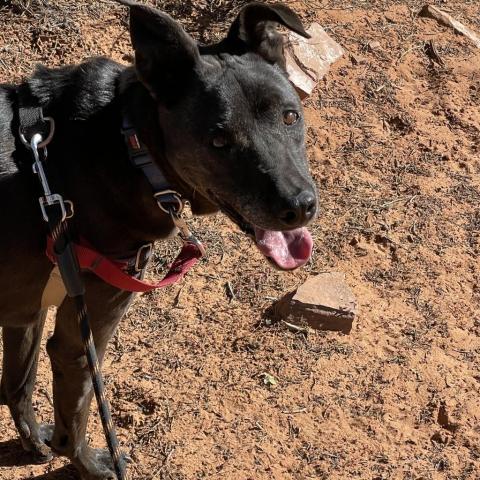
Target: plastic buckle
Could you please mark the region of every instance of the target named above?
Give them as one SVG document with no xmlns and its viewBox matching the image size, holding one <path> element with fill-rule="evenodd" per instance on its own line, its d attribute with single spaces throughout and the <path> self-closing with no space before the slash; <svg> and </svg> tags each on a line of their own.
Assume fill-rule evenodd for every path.
<svg viewBox="0 0 480 480">
<path fill-rule="evenodd" d="M 136 272 L 141 272 L 145 267 L 152 253 L 153 249 L 153 245 L 154 244 L 151 243 L 144 245 L 138 249 L 135 261 L 134 268 Z M 143 266 L 140 265 L 143 264 Z"/>
</svg>

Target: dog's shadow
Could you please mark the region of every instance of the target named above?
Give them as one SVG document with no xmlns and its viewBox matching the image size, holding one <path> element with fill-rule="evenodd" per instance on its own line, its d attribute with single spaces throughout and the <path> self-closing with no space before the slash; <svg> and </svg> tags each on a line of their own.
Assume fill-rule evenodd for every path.
<svg viewBox="0 0 480 480">
<path fill-rule="evenodd" d="M 5 467 L 21 467 L 31 465 L 33 464 L 31 455 L 23 450 L 21 443 L 18 439 L 0 442 L 0 468 Z M 28 480 L 78 480 L 79 478 L 78 474 L 72 466 L 69 465 L 50 472 L 33 477 L 29 476 Z"/>
<path fill-rule="evenodd" d="M 80 478 L 72 466 L 65 466 L 54 471 L 41 475 L 29 478 L 29 480 L 79 480 Z"/>
<path fill-rule="evenodd" d="M 11 467 L 31 465 L 32 461 L 31 456 L 23 450 L 20 440 L 16 439 L 17 440 L 11 440 L 0 442 L 0 467 Z"/>
</svg>

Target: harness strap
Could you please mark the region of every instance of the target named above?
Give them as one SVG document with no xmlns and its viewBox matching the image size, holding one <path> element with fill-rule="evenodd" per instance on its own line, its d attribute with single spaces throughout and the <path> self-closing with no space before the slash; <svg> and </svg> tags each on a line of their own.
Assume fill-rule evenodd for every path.
<svg viewBox="0 0 480 480">
<path fill-rule="evenodd" d="M 122 133 L 124 136 L 129 158 L 132 165 L 137 169 L 141 170 L 147 180 L 152 187 L 153 195 L 157 202 L 159 208 L 169 215 L 172 209 L 176 214 L 180 214 L 184 207 L 184 203 L 179 193 L 172 189 L 170 183 L 160 168 L 154 162 L 147 148 L 141 141 L 136 131 L 127 114 L 124 113 L 122 123 Z"/>
<path fill-rule="evenodd" d="M 22 133 L 29 142 L 35 133 L 39 133 L 43 136 L 41 137 L 47 139 L 49 130 L 49 125 L 45 124 L 42 113 L 41 109 L 37 108 L 28 108 L 22 107 L 19 111 L 19 119 Z"/>
<path fill-rule="evenodd" d="M 161 281 L 154 283 L 150 283 L 142 280 L 125 272 L 128 263 L 115 261 L 109 259 L 93 249 L 87 246 L 74 243 L 73 246 L 75 252 L 81 269 L 90 271 L 107 283 L 121 290 L 143 293 L 171 285 L 180 280 L 198 261 L 202 257 L 202 253 L 199 247 L 194 243 L 184 242 L 182 249 L 177 257 L 170 267 L 166 275 Z M 54 247 L 52 238 L 48 236 L 46 253 L 51 262 L 56 264 L 56 258 L 54 252 Z"/>
<path fill-rule="evenodd" d="M 168 181 L 165 177 L 161 169 L 155 165 L 145 145 L 140 140 L 133 125 L 130 122 L 128 117 L 123 115 L 122 132 L 125 138 L 130 160 L 133 166 L 141 170 L 151 185 L 154 192 L 169 189 L 170 185 Z"/>
<path fill-rule="evenodd" d="M 42 141 L 39 145 L 39 149 L 49 143 L 54 133 L 54 123 L 49 117 L 44 117 L 42 109 L 36 106 L 32 106 L 31 94 L 29 88 L 24 84 L 23 84 L 16 88 L 18 107 L 19 133 L 23 142 L 29 144 L 35 134 L 40 134 L 42 137 Z"/>
</svg>

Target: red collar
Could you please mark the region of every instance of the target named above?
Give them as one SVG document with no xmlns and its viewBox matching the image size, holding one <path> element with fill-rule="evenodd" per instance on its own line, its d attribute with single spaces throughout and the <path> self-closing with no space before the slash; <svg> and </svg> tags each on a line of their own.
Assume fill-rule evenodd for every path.
<svg viewBox="0 0 480 480">
<path fill-rule="evenodd" d="M 85 245 L 73 244 L 78 258 L 79 265 L 82 270 L 87 270 L 95 274 L 105 282 L 118 289 L 133 292 L 148 292 L 153 290 L 171 285 L 179 280 L 196 264 L 203 254 L 202 250 L 197 243 L 193 242 L 184 241 L 182 249 L 170 268 L 164 279 L 156 283 L 149 283 L 127 273 L 127 271 L 131 265 L 131 261 L 116 261 L 109 259 L 93 249 Z M 47 239 L 47 245 L 46 254 L 52 263 L 56 264 L 56 259 L 53 248 L 53 242 L 50 236 Z"/>
</svg>

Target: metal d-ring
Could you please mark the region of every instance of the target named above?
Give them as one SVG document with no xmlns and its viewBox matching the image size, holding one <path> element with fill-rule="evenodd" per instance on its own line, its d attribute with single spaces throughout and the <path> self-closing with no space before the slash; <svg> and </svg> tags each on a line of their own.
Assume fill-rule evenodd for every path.
<svg viewBox="0 0 480 480">
<path fill-rule="evenodd" d="M 174 210 L 177 215 L 180 215 L 184 208 L 184 204 L 179 193 L 173 190 L 164 190 L 155 193 L 154 196 L 160 209 L 166 213 L 169 214 L 173 208 L 173 204 L 175 206 Z M 168 197 L 168 201 L 164 198 L 162 201 L 162 197 Z"/>
<path fill-rule="evenodd" d="M 36 146 L 38 149 L 46 147 L 52 139 L 55 132 L 55 120 L 51 117 L 43 117 L 42 120 L 47 122 L 50 124 L 50 128 L 49 133 L 46 139 L 42 139 Z M 27 140 L 22 130 L 19 126 L 19 135 L 21 140 L 23 144 L 29 148 L 31 148 L 31 142 Z"/>
</svg>

